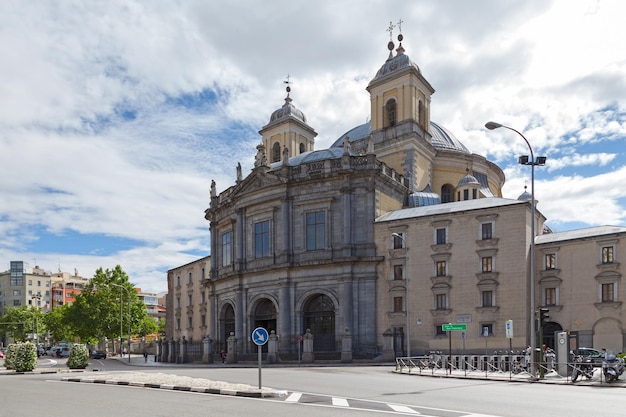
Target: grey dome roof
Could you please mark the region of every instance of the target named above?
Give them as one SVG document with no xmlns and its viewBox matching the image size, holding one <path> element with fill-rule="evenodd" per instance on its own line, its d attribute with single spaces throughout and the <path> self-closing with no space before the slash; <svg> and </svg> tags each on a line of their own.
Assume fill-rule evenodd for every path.
<svg viewBox="0 0 626 417">
<path fill-rule="evenodd" d="M 288 158 L 287 166 L 297 166 L 302 164 L 309 163 L 322 160 L 333 159 L 340 159 L 343 155 L 343 149 L 337 148 L 329 148 L 320 150 L 305 152 L 296 156 Z M 279 161 L 271 164 L 271 168 L 274 169 L 280 168 L 284 163 L 283 161 Z"/>
<path fill-rule="evenodd" d="M 285 104 L 280 108 L 274 111 L 271 116 L 268 125 L 289 117 L 293 117 L 305 123 L 306 123 L 306 118 L 303 112 L 291 104 L 291 99 L 288 95 L 285 99 Z"/>
<path fill-rule="evenodd" d="M 432 139 L 432 145 L 437 148 L 442 149 L 461 152 L 470 154 L 470 152 L 449 130 L 431 121 L 430 123 Z"/>
<path fill-rule="evenodd" d="M 450 131 L 431 121 L 430 124 L 430 129 L 432 137 L 431 140 L 433 146 L 438 149 L 453 151 L 469 154 L 471 153 Z M 371 126 L 369 121 L 348 131 L 335 141 L 331 147 L 343 147 L 343 139 L 346 135 L 349 137 L 350 143 L 365 138 L 371 134 Z"/>
<path fill-rule="evenodd" d="M 402 70 L 406 68 L 414 68 L 417 72 L 421 72 L 419 68 L 408 56 L 403 53 L 398 53 L 394 58 L 388 59 L 378 71 L 376 75 L 371 82 L 373 82 L 377 80 L 385 77 L 391 74 Z"/>
<path fill-rule="evenodd" d="M 468 174 L 463 177 L 462 177 L 457 186 L 458 187 L 466 186 L 470 185 L 479 186 L 481 185 L 479 181 L 473 176 L 468 173 Z"/>
<path fill-rule="evenodd" d="M 532 201 L 532 195 L 525 189 L 523 193 L 516 199 L 519 201 Z"/>
</svg>

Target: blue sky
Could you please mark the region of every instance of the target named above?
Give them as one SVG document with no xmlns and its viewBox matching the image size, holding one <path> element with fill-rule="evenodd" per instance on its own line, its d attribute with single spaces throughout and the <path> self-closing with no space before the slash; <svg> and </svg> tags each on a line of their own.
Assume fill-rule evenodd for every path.
<svg viewBox="0 0 626 417">
<path fill-rule="evenodd" d="M 626 225 L 626 143 L 626 27 L 622 22 L 626 7 L 622 1 L 429 0 L 413 1 L 238 1 L 164 0 L 58 1 L 0 2 L 0 161 L 4 174 L 0 186 L 0 259 L 8 267 L 11 260 L 21 260 L 53 272 L 60 270 L 91 277 L 97 267 L 112 268 L 119 263 L 138 287 L 151 292 L 166 291 L 166 271 L 209 254 L 209 227 L 203 216 L 208 204 L 211 179 L 216 181 L 218 192 L 234 184 L 238 162 L 246 175 L 252 167 L 260 130 L 283 103 L 286 75 L 290 74 L 293 101 L 317 132 L 316 149 L 326 148 L 345 132 L 367 120 L 370 103 L 365 88 L 387 57 L 388 24 L 402 19 L 403 47 L 435 89 L 431 105 L 431 118 L 453 132 L 469 149 L 500 165 L 506 174 L 505 198 L 516 198 L 530 182 L 529 168 L 517 164 L 517 156 L 529 153 L 526 144 L 510 130 L 487 131 L 483 125 L 491 119 L 522 131 L 538 155 L 548 156 L 547 166 L 536 168 L 537 205 L 555 232 L 603 224 Z"/>
</svg>

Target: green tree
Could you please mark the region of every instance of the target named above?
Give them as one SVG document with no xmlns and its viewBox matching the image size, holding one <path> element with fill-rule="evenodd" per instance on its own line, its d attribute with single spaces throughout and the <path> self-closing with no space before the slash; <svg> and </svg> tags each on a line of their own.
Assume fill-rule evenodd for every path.
<svg viewBox="0 0 626 417">
<path fill-rule="evenodd" d="M 137 291 L 119 264 L 113 270 L 99 268 L 81 293 L 76 296 L 76 301 L 67 309 L 66 322 L 82 340 L 101 339 L 105 337 L 111 340 L 120 337 L 120 329 L 123 338 L 127 337 L 130 323 L 131 335 L 139 332 L 140 324 L 147 315 L 146 305 L 137 297 Z"/>
<path fill-rule="evenodd" d="M 44 320 L 45 315 L 42 310 L 35 307 L 23 306 L 19 307 L 7 307 L 5 316 L 0 317 L 0 332 L 4 333 L 7 332 L 11 334 L 15 340 L 19 340 L 23 341 L 27 340 L 29 334 L 43 334 L 46 330 L 46 326 Z"/>
<path fill-rule="evenodd" d="M 45 315 L 43 319 L 46 329 L 52 333 L 56 341 L 65 341 L 74 340 L 76 333 L 70 322 L 66 318 L 68 309 L 71 307 L 68 303 L 54 308 Z"/>
</svg>

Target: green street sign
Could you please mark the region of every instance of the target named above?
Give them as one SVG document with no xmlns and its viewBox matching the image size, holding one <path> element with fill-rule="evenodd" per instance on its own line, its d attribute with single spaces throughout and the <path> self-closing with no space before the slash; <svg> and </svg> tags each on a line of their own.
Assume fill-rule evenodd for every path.
<svg viewBox="0 0 626 417">
<path fill-rule="evenodd" d="M 442 326 L 442 330 L 445 331 L 463 331 L 467 330 L 467 324 L 463 323 L 458 323 L 450 324 L 452 323 L 448 324 L 443 324 Z"/>
</svg>

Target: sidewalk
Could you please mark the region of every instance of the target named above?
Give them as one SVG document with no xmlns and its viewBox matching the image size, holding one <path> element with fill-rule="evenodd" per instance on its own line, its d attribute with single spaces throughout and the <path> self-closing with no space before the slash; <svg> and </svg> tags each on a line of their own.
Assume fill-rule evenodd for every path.
<svg viewBox="0 0 626 417">
<path fill-rule="evenodd" d="M 546 372 L 542 379 L 533 376 L 525 372 L 515 374 L 508 372 L 496 371 L 488 372 L 476 370 L 472 371 L 459 370 L 453 369 L 452 372 L 444 368 L 422 369 L 415 367 L 410 369 L 407 367 L 395 367 L 393 372 L 399 374 L 415 376 L 445 378 L 488 380 L 507 382 L 521 382 L 551 384 L 614 387 L 626 388 L 626 378 L 624 375 L 615 382 L 609 384 L 604 381 L 601 368 L 596 366 L 593 378 L 589 380 L 585 378 L 581 377 L 574 383 L 569 376 L 561 376 L 555 371 Z"/>
</svg>

